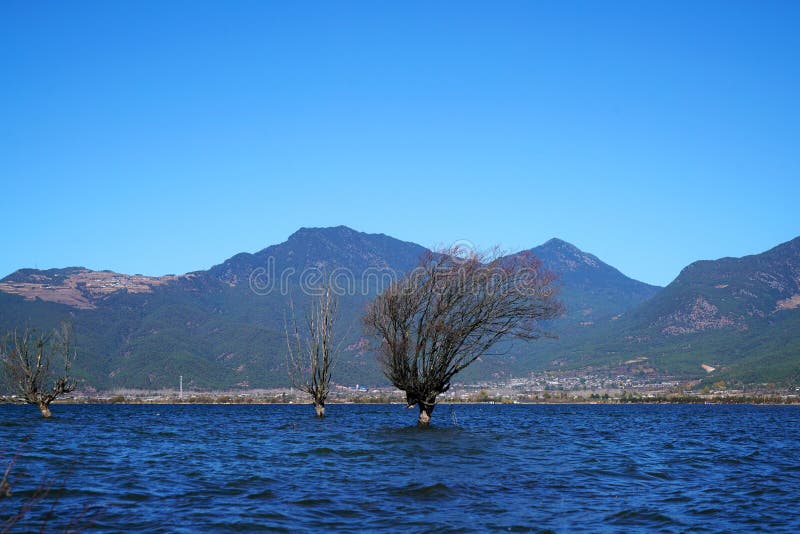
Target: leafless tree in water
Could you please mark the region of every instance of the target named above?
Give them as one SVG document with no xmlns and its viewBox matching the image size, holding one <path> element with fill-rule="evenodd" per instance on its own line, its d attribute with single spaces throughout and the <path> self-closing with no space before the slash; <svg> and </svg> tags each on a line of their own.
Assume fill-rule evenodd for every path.
<svg viewBox="0 0 800 534">
<path fill-rule="evenodd" d="M 306 331 L 302 334 L 297 320 L 293 303 L 290 302 L 291 324 L 286 324 L 285 329 L 288 353 L 288 367 L 290 379 L 293 386 L 311 395 L 317 417 L 325 417 L 325 403 L 330 392 L 331 374 L 339 349 L 335 334 L 338 306 L 338 300 L 329 285 L 319 290 L 319 294 L 312 298 L 306 318 Z"/>
<path fill-rule="evenodd" d="M 21 335 L 16 331 L 9 333 L 0 348 L 0 359 L 8 386 L 27 403 L 37 405 L 45 418 L 51 417 L 50 404 L 58 397 L 74 390 L 77 384 L 68 375 L 75 355 L 70 346 L 71 332 L 69 325 L 63 323 L 61 328 L 49 333 L 39 333 L 34 330 L 26 329 Z M 63 373 L 50 371 L 54 360 L 63 360 Z"/>
<path fill-rule="evenodd" d="M 0 499 L 11 496 L 11 489 L 8 480 L 9 475 L 14 464 L 16 460 L 15 456 L 9 463 L 6 468 L 3 475 L 2 480 L 0 480 Z"/>
<path fill-rule="evenodd" d="M 562 306 L 555 296 L 554 275 L 543 269 L 540 261 L 531 255 L 523 254 L 502 258 L 497 252 L 482 254 L 454 247 L 427 254 L 416 269 L 389 287 L 370 304 L 364 319 L 368 332 L 380 339 L 379 359 L 386 377 L 399 389 L 406 393 L 408 407 L 419 405 L 419 424 L 428 425 L 438 396 L 448 390 L 453 376 L 484 355 L 503 338 L 512 337 L 529 340 L 540 337 L 539 322 L 555 318 L 563 312 Z"/>
</svg>

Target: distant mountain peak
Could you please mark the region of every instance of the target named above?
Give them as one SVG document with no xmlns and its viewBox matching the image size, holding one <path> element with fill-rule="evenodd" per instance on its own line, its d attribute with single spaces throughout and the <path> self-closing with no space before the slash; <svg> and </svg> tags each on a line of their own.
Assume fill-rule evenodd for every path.
<svg viewBox="0 0 800 534">
<path fill-rule="evenodd" d="M 589 267 L 595 269 L 601 268 L 605 264 L 595 256 L 589 253 L 584 252 L 574 245 L 558 238 L 552 238 L 538 247 L 532 249 L 534 253 L 542 259 L 554 263 L 561 264 L 561 268 L 573 271 L 583 267 Z"/>
<path fill-rule="evenodd" d="M 289 241 L 311 237 L 320 236 L 335 236 L 342 237 L 350 235 L 360 235 L 364 234 L 344 225 L 337 225 L 339 226 L 325 227 L 302 227 L 289 236 Z"/>
<path fill-rule="evenodd" d="M 249 278 L 254 269 L 262 268 L 273 260 L 278 269 L 289 268 L 299 273 L 308 268 L 323 268 L 329 270 L 343 267 L 357 274 L 370 267 L 379 268 L 389 267 L 399 271 L 406 271 L 414 267 L 426 249 L 420 245 L 399 240 L 383 234 L 374 234 L 357 231 L 347 226 L 341 225 L 330 227 L 302 227 L 290 235 L 285 242 L 267 247 L 254 254 L 241 253 L 212 268 L 208 272 L 212 277 L 230 286 L 243 285 Z"/>
<path fill-rule="evenodd" d="M 556 237 L 553 237 L 547 241 L 541 246 L 546 247 L 573 248 L 571 249 L 579 250 L 575 246 L 568 242 Z"/>
<path fill-rule="evenodd" d="M 558 282 L 561 286 L 560 297 L 567 308 L 567 322 L 580 328 L 591 327 L 599 322 L 607 321 L 624 313 L 653 296 L 660 288 L 631 279 L 596 257 L 559 238 L 553 238 L 529 251 L 543 262 L 544 267 L 558 276 Z"/>
</svg>

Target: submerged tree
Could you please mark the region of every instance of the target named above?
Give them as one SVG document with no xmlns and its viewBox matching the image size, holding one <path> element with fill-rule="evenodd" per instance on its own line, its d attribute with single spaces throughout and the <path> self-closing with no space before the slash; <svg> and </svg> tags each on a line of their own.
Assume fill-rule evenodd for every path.
<svg viewBox="0 0 800 534">
<path fill-rule="evenodd" d="M 77 384 L 68 375 L 74 356 L 70 343 L 71 333 L 68 325 L 63 324 L 61 328 L 50 333 L 40 333 L 27 329 L 20 335 L 15 331 L 7 335 L 2 347 L 0 347 L 0 358 L 8 385 L 27 403 L 37 405 L 45 418 L 51 417 L 50 404 L 58 397 L 74 390 Z M 51 371 L 51 362 L 56 358 L 63 359 L 63 373 L 55 373 Z"/>
<path fill-rule="evenodd" d="M 428 425 L 438 396 L 448 390 L 453 376 L 484 355 L 503 338 L 535 339 L 542 335 L 537 322 L 554 318 L 562 313 L 562 306 L 554 297 L 554 275 L 542 269 L 541 262 L 531 255 L 523 254 L 507 257 L 467 252 L 455 247 L 427 255 L 416 269 L 389 287 L 370 304 L 364 322 L 369 332 L 381 341 L 379 357 L 385 376 L 399 389 L 405 392 L 408 406 L 419 405 L 419 424 Z"/>
<path fill-rule="evenodd" d="M 0 480 L 0 498 L 9 497 L 11 496 L 11 489 L 8 480 L 9 474 L 12 468 L 15 461 L 14 457 L 9 463 L 3 475 L 2 480 Z"/>
<path fill-rule="evenodd" d="M 293 386 L 311 395 L 317 417 L 325 417 L 325 403 L 330 391 L 331 373 L 338 351 L 334 328 L 336 323 L 338 301 L 330 286 L 319 290 L 319 294 L 312 299 L 306 318 L 307 334 L 301 335 L 293 304 L 290 303 L 292 325 L 285 328 L 288 353 L 288 364 L 290 380 Z"/>
</svg>

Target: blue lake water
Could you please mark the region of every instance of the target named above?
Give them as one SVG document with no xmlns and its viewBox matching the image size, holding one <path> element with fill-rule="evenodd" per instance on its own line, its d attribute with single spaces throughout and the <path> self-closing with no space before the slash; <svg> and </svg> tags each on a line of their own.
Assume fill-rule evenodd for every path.
<svg viewBox="0 0 800 534">
<path fill-rule="evenodd" d="M 431 429 L 416 428 L 416 412 L 397 405 L 329 405 L 326 420 L 316 420 L 309 405 L 235 405 L 53 406 L 53 420 L 43 420 L 34 406 L 0 406 L 0 478 L 11 457 L 18 455 L 9 478 L 13 497 L 0 499 L 0 527 L 28 501 L 30 509 L 11 531 L 85 529 L 89 531 L 206 532 L 275 530 L 394 531 L 605 531 L 722 532 L 739 531 L 800 532 L 800 407 L 763 406 L 441 405 L 435 410 Z M 50 489 L 40 500 L 30 501 L 43 486 Z"/>
</svg>

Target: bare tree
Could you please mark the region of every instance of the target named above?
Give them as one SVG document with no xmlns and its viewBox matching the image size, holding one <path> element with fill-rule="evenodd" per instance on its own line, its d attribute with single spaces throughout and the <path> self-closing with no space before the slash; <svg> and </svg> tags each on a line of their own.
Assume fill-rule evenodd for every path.
<svg viewBox="0 0 800 534">
<path fill-rule="evenodd" d="M 484 255 L 455 247 L 428 254 L 416 269 L 389 287 L 370 304 L 364 321 L 369 333 L 376 336 L 381 341 L 379 357 L 385 376 L 399 389 L 405 392 L 409 407 L 419 405 L 419 424 L 428 425 L 438 395 L 447 391 L 453 376 L 490 350 L 497 342 L 506 337 L 534 339 L 542 335 L 537 322 L 554 318 L 562 313 L 562 306 L 555 298 L 554 275 L 542 269 L 540 261 L 528 253 L 503 258 L 496 252 Z"/>
<path fill-rule="evenodd" d="M 10 485 L 8 482 L 8 478 L 12 468 L 16 460 L 15 456 L 9 463 L 3 475 L 2 480 L 0 480 L 0 498 L 11 497 Z"/>
<path fill-rule="evenodd" d="M 7 335 L 2 347 L 0 347 L 0 358 L 9 386 L 27 403 L 37 405 L 45 419 L 52 416 L 49 406 L 56 398 L 75 389 L 77 383 L 69 377 L 69 372 L 74 356 L 70 344 L 71 333 L 68 324 L 62 324 L 61 328 L 50 333 L 40 333 L 27 329 L 20 335 L 15 331 Z M 50 372 L 51 360 L 57 357 L 63 360 L 63 374 Z"/>
<path fill-rule="evenodd" d="M 292 325 L 286 324 L 285 329 L 287 342 L 289 375 L 293 386 L 311 395 L 317 417 L 325 417 L 325 403 L 330 391 L 331 373 L 339 348 L 336 344 L 335 335 L 338 301 L 330 286 L 319 290 L 319 294 L 312 299 L 306 318 L 307 335 L 302 335 L 296 317 L 293 303 L 290 302 Z"/>
</svg>

